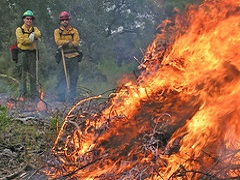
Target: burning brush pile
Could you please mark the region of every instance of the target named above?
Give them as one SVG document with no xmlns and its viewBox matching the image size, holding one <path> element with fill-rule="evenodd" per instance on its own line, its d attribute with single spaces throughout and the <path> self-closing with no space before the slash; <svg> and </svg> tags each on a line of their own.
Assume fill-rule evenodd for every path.
<svg viewBox="0 0 240 180">
<path fill-rule="evenodd" d="M 158 28 L 162 31 L 148 48 L 144 59 L 144 63 L 140 66 L 145 68 L 136 82 L 128 82 L 120 88 L 111 97 L 106 108 L 93 103 L 100 97 L 93 97 L 79 102 L 69 112 L 65 118 L 63 125 L 52 149 L 55 159 L 48 163 L 44 171 L 50 179 L 165 179 L 240 179 L 240 103 L 239 99 L 240 89 L 240 5 L 238 0 L 223 0 L 221 1 L 206 1 L 199 6 L 190 6 L 185 14 L 178 14 L 173 21 L 167 20 Z M 79 107 L 83 104 L 91 106 L 91 110 L 85 111 Z"/>
</svg>

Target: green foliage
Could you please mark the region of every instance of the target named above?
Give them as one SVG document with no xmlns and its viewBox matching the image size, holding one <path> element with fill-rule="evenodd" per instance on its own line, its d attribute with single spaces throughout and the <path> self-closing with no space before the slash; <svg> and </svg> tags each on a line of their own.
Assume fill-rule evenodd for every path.
<svg viewBox="0 0 240 180">
<path fill-rule="evenodd" d="M 162 0 L 164 1 L 164 5 L 163 7 L 165 11 L 168 16 L 171 16 L 173 13 L 174 8 L 177 8 L 181 10 L 185 10 L 183 9 L 187 6 L 185 5 L 194 4 L 200 4 L 200 3 L 204 1 L 202 0 L 180 0 L 182 1 L 176 0 Z"/>
<path fill-rule="evenodd" d="M 87 63 L 85 62 L 81 65 L 80 69 L 81 73 L 78 85 L 85 87 L 89 87 L 87 88 L 93 91 L 90 92 L 93 94 L 100 94 L 107 91 L 116 89 L 119 84 L 117 84 L 120 77 L 124 74 L 129 74 L 130 76 L 133 75 L 133 71 L 137 66 L 136 62 L 133 59 L 133 61 L 129 63 L 125 63 L 120 66 L 114 61 L 109 58 L 107 58 L 101 62 L 97 64 L 91 62 Z M 87 90 L 80 87 L 79 90 L 79 94 L 86 92 Z M 91 66 L 89 66 L 89 63 L 91 63 Z M 87 93 L 88 93 L 89 96 L 89 90 Z"/>
<path fill-rule="evenodd" d="M 9 75 L 4 74 L 0 74 L 0 85 L 1 83 L 0 89 L 0 93 L 6 93 L 10 96 L 17 96 L 18 92 L 19 83 L 18 80 L 13 77 Z"/>
<path fill-rule="evenodd" d="M 56 113 L 54 114 L 53 114 L 51 118 L 49 120 L 51 129 L 54 131 L 61 127 L 62 125 L 62 116 L 61 118 L 60 114 Z"/>
<path fill-rule="evenodd" d="M 37 152 L 49 152 L 56 137 L 56 132 L 50 129 L 48 129 L 46 125 L 42 125 L 41 122 L 34 124 L 28 123 L 30 124 L 25 124 L 18 120 L 12 120 L 7 123 L 4 127 L 0 126 L 0 144 L 2 145 L 0 148 L 5 147 L 12 148 L 16 151 L 13 151 L 15 156 L 14 159 L 14 164 L 23 164 L 21 163 L 28 164 L 40 164 L 43 160 L 41 155 Z M 10 166 L 8 158 L 0 158 L 0 167 L 6 163 Z"/>
<path fill-rule="evenodd" d="M 128 63 L 124 63 L 124 64 L 120 66 L 118 65 L 113 61 L 109 59 L 105 59 L 101 64 L 99 64 L 97 68 L 98 68 L 99 72 L 107 77 L 107 81 L 111 84 L 115 85 L 116 87 L 117 83 L 116 85 L 117 80 L 121 77 L 122 74 L 125 74 L 132 73 L 133 69 L 137 66 L 136 62 L 133 60 L 132 62 Z"/>
<path fill-rule="evenodd" d="M 5 127 L 11 123 L 11 121 L 9 117 L 7 117 L 7 107 L 0 105 L 0 130 L 4 129 Z"/>
</svg>

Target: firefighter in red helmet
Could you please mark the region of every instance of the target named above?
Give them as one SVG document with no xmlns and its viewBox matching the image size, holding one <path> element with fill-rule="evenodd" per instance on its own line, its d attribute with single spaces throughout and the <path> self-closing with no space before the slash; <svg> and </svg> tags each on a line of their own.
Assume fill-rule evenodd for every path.
<svg viewBox="0 0 240 180">
<path fill-rule="evenodd" d="M 59 14 L 60 27 L 54 30 L 54 36 L 55 42 L 58 47 L 59 50 L 61 50 L 61 58 L 57 60 L 58 65 L 57 88 L 58 101 L 59 101 L 63 102 L 67 100 L 68 102 L 73 103 L 75 99 L 76 95 L 76 90 L 79 73 L 79 64 L 78 64 L 81 60 L 81 54 L 78 49 L 79 49 L 80 37 L 77 29 L 74 28 L 69 24 L 70 18 L 69 12 L 63 11 Z"/>
</svg>

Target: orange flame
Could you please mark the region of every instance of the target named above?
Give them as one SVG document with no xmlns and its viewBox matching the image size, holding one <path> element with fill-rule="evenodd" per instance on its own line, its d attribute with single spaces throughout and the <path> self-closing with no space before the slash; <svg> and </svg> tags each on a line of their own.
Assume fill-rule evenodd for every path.
<svg viewBox="0 0 240 180">
<path fill-rule="evenodd" d="M 58 147 L 57 143 L 64 139 L 62 132 L 58 137 L 53 149 L 55 154 L 59 155 L 60 160 L 64 165 L 64 170 L 68 172 L 76 172 L 68 177 L 84 179 L 194 179 L 214 177 L 219 179 L 240 178 L 240 126 L 238 125 L 240 117 L 239 109 L 240 79 L 240 53 L 239 49 L 240 41 L 240 3 L 236 0 L 215 1 L 206 1 L 199 6 L 189 6 L 185 14 L 179 14 L 174 21 L 175 25 L 163 31 L 148 48 L 145 57 L 146 71 L 138 78 L 138 83 L 128 82 L 112 97 L 109 107 L 102 112 L 96 124 L 91 121 L 91 117 L 85 121 L 85 130 L 83 130 L 67 116 L 61 132 L 71 123 L 75 128 L 74 133 L 66 136 L 65 147 Z M 167 45 L 165 50 L 157 48 L 164 41 Z M 60 176 L 65 173 L 59 169 L 53 176 Z M 108 130 L 102 132 L 103 127 Z"/>
<path fill-rule="evenodd" d="M 43 101 L 44 97 L 44 93 L 43 90 L 40 94 L 40 99 L 37 104 L 37 110 L 41 112 L 48 110 L 47 109 L 46 103 Z"/>
<path fill-rule="evenodd" d="M 40 99 L 43 100 L 44 98 L 44 92 L 42 90 L 40 94 Z"/>
<path fill-rule="evenodd" d="M 10 102 L 7 102 L 7 108 L 11 110 L 12 109 L 14 108 L 14 103 Z"/>
</svg>

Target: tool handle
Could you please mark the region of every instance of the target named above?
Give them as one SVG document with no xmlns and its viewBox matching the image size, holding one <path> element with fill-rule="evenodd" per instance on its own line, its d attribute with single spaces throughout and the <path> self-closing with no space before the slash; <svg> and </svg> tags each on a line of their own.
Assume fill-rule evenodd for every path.
<svg viewBox="0 0 240 180">
<path fill-rule="evenodd" d="M 63 48 L 61 48 L 62 59 L 64 70 L 66 80 L 67 90 L 70 91 L 68 77 L 66 66 L 65 58 L 64 55 Z"/>
</svg>

